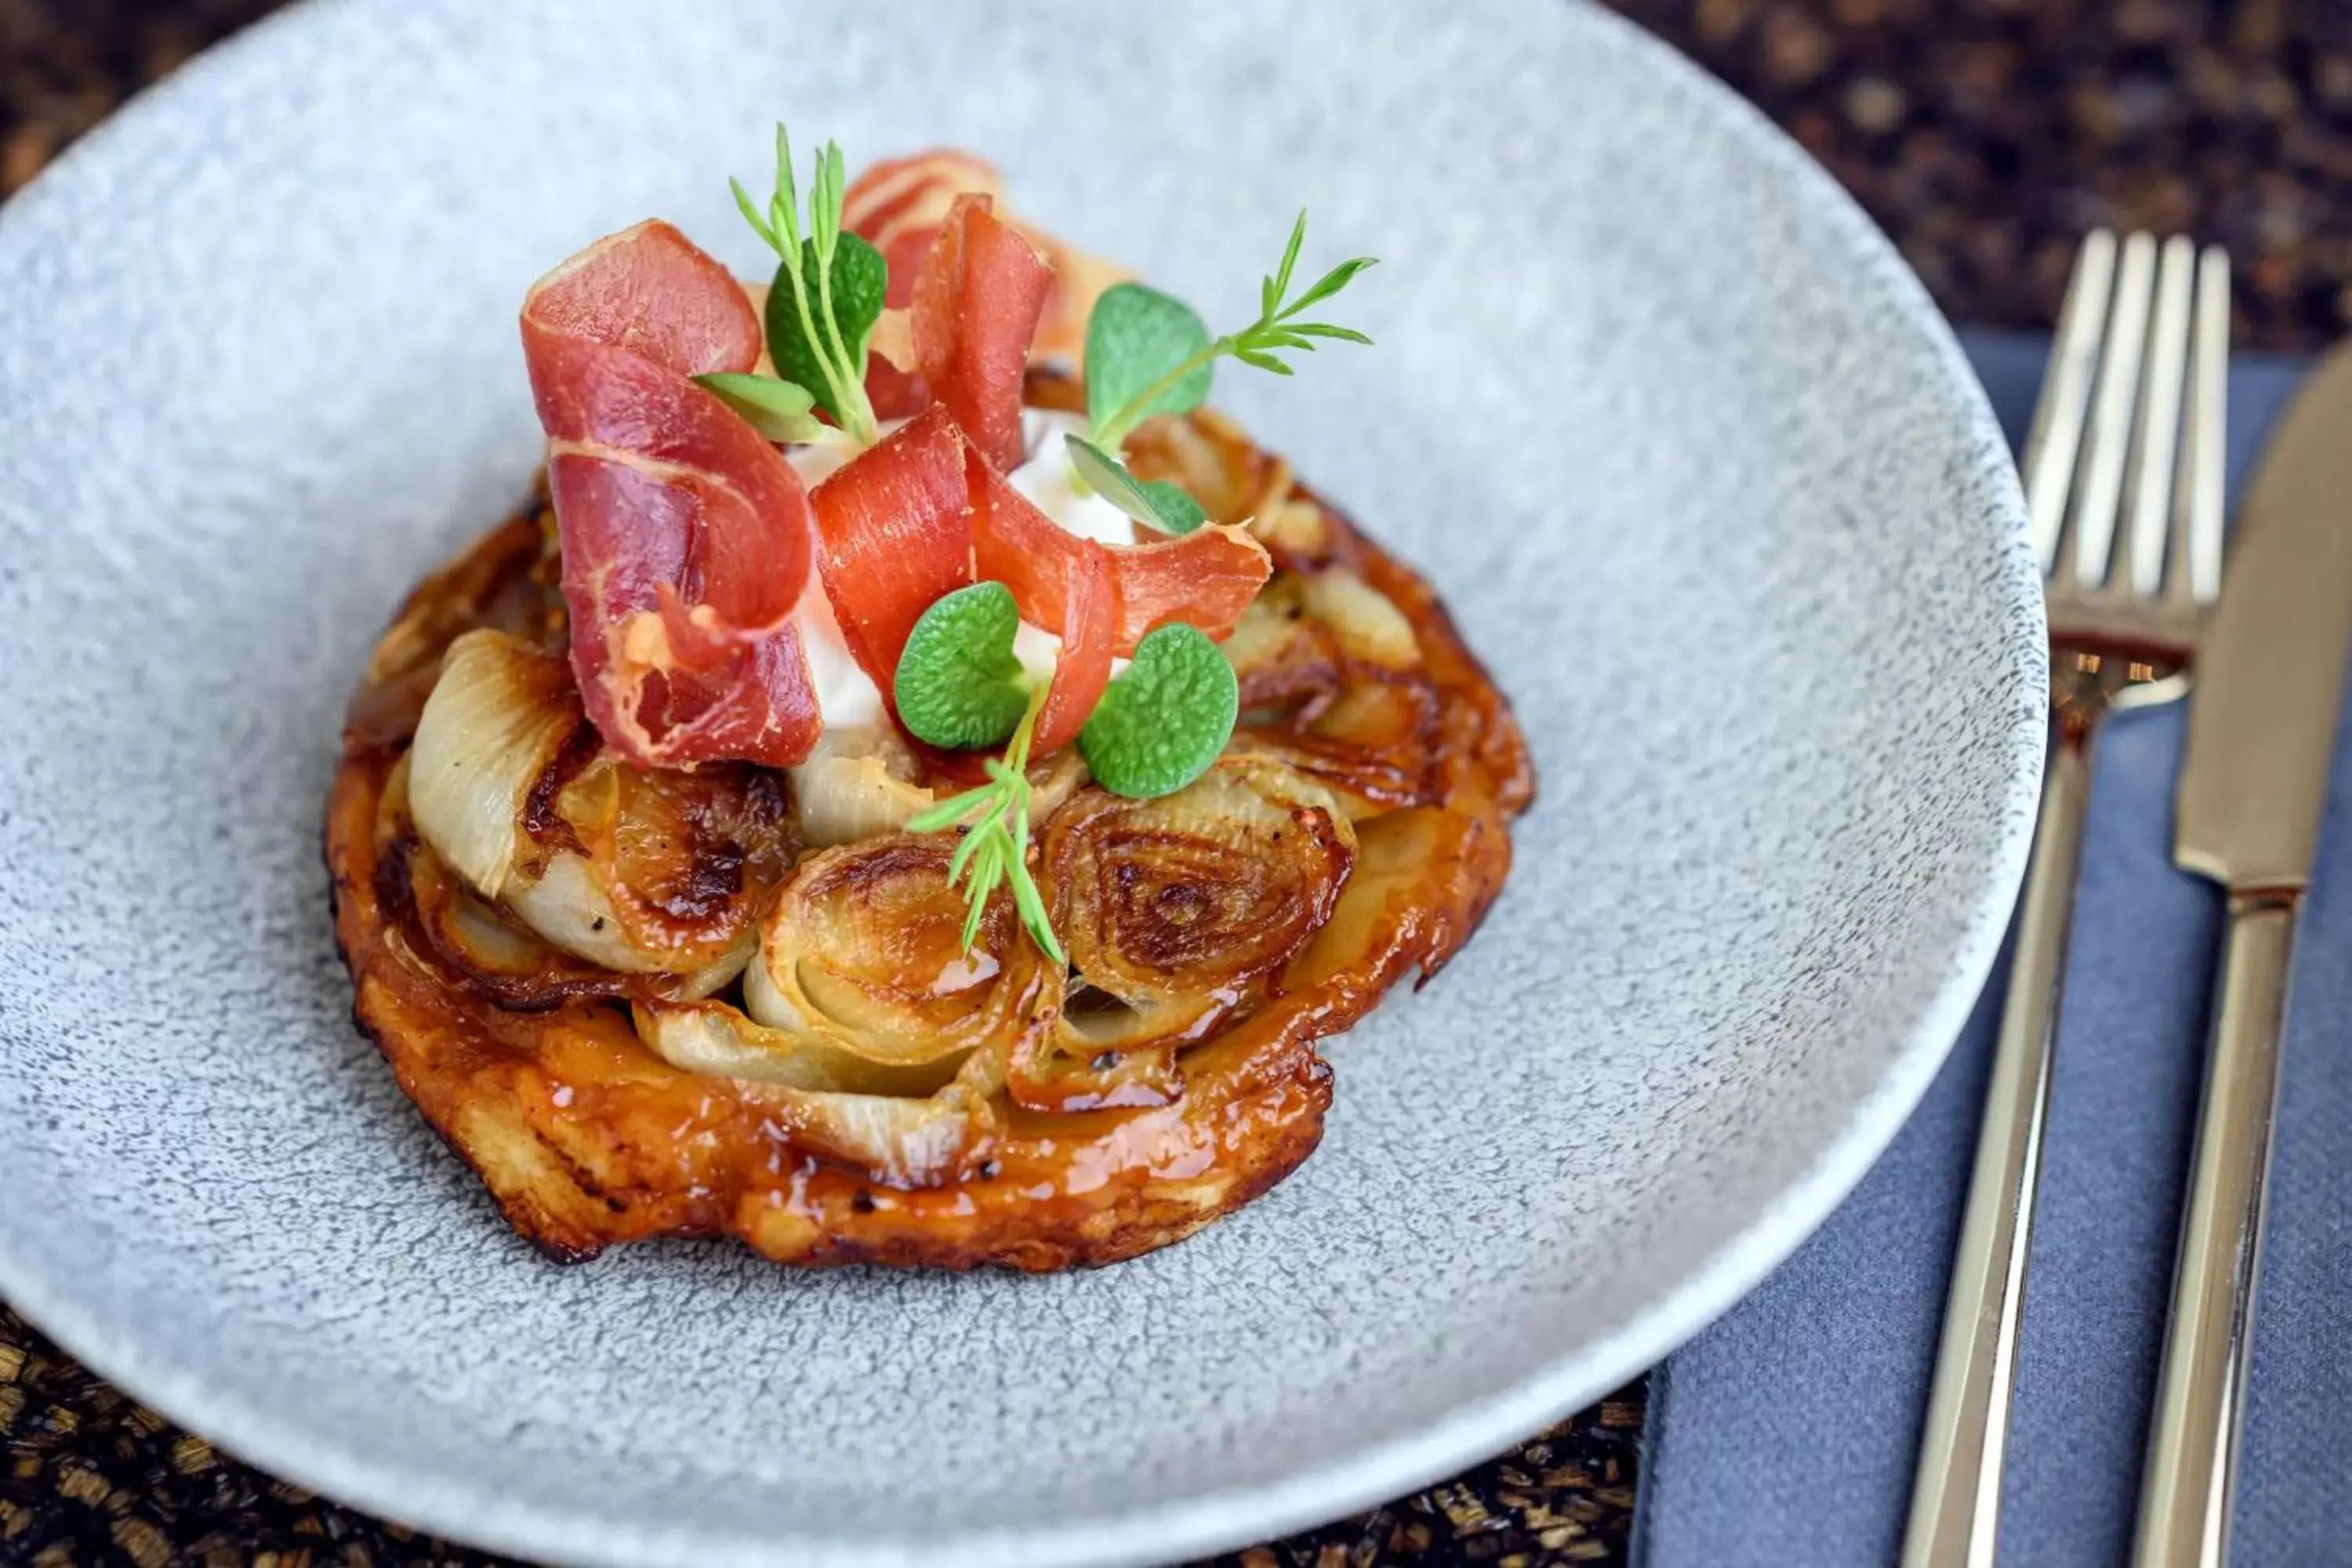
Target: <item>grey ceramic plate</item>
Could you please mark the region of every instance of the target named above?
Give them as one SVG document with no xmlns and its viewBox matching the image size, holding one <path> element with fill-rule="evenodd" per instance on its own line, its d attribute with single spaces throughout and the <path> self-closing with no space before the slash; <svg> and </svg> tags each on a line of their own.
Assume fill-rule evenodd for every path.
<svg viewBox="0 0 2352 1568">
<path fill-rule="evenodd" d="M 95 1368 L 250 1459 L 370 1509 L 490 1545 L 578 1562 L 1047 1563 L 1172 1558 L 1329 1517 L 1448 1473 L 1611 1387 L 1689 1335 L 1792 1248 L 1883 1146 L 1937 1066 L 1989 963 L 2021 864 L 2041 745 L 2039 599 L 2001 442 L 1945 330 L 1887 246 L 1791 147 L 1687 67 L 1608 17 L 1565 5 L 875 5 L 335 0 L 261 27 L 131 109 L 0 216 L 0 1292 Z M 1297 204 L 1312 203 L 1315 257 L 1380 253 L 1349 308 L 1381 346 L 1318 358 L 1293 381 L 1228 374 L 1220 397 L 1434 577 L 1525 716 L 1545 790 L 1490 924 L 1444 977 L 1334 1045 L 1339 1100 L 1322 1151 L 1271 1197 L 1174 1249 L 1106 1271 L 1045 1279 L 786 1273 L 721 1245 L 647 1246 L 562 1270 L 518 1243 L 351 1028 L 317 839 L 342 700 L 395 597 L 520 493 L 538 447 L 512 320 L 528 280 L 591 237 L 657 212 L 751 267 L 724 178 L 758 173 L 777 115 L 864 158 L 950 140 L 1001 160 L 1025 211 L 1225 315 L 1246 308 Z"/>
</svg>

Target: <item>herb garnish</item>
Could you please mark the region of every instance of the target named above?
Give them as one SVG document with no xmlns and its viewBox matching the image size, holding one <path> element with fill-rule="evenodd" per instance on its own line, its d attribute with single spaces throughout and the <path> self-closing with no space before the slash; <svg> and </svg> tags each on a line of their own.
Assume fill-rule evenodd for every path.
<svg viewBox="0 0 2352 1568">
<path fill-rule="evenodd" d="M 916 622 L 899 658 L 893 681 L 893 698 L 902 723 L 921 741 L 948 749 L 978 749 L 1000 743 L 1014 731 L 1030 701 L 1023 668 L 1012 650 L 1019 626 L 1019 611 L 1013 592 L 1002 583 L 985 580 L 949 593 L 933 603 Z"/>
<path fill-rule="evenodd" d="M 711 373 L 694 378 L 745 419 L 766 439 L 774 442 L 813 442 L 823 438 L 826 427 L 813 416 L 814 395 L 795 383 L 748 373 Z"/>
<path fill-rule="evenodd" d="M 1276 271 L 1262 279 L 1260 316 L 1254 323 L 1212 340 L 1199 316 L 1182 302 L 1143 285 L 1125 282 L 1103 291 L 1088 318 L 1085 363 L 1091 441 L 1114 456 L 1138 424 L 1154 414 L 1188 412 L 1206 401 L 1215 360 L 1225 355 L 1268 373 L 1290 374 L 1294 368 L 1281 357 L 1286 351 L 1314 351 L 1318 338 L 1370 344 L 1366 334 L 1326 321 L 1298 320 L 1306 310 L 1339 293 L 1376 258 L 1360 256 L 1339 263 L 1292 299 L 1289 287 L 1306 233 L 1307 214 L 1301 210 Z"/>
<path fill-rule="evenodd" d="M 839 144 L 830 142 L 814 156 L 806 204 L 806 234 L 802 233 L 801 202 L 787 130 L 777 124 L 775 187 L 763 211 L 736 179 L 730 182 L 739 210 L 781 260 L 766 300 L 764 326 L 770 355 L 783 375 L 776 379 L 739 374 L 697 377 L 756 425 L 797 394 L 824 409 L 861 449 L 878 440 L 878 426 L 863 383 L 870 337 L 883 307 L 888 270 L 884 258 L 860 236 L 841 229 L 846 166 Z M 772 426 L 797 428 L 785 415 Z"/>
<path fill-rule="evenodd" d="M 988 901 L 1000 884 L 1008 886 L 1023 923 L 1038 948 L 1056 963 L 1068 963 L 1027 863 L 1030 833 L 1031 787 L 1025 773 L 1032 736 L 1045 697 L 1046 684 L 1041 681 L 1030 691 L 1003 757 L 985 763 L 990 783 L 940 803 L 906 823 L 908 832 L 927 833 L 961 826 L 964 837 L 949 862 L 948 879 L 950 889 L 961 882 L 970 904 L 962 933 L 963 951 L 969 954 L 976 942 Z"/>
<path fill-rule="evenodd" d="M 905 823 L 911 833 L 961 830 L 947 879 L 967 895 L 963 951 L 975 946 L 990 898 L 1005 886 L 1032 941 L 1055 963 L 1068 963 L 1027 863 L 1033 790 L 1024 771 L 1051 680 L 1029 676 L 1013 652 L 1021 610 L 1007 584 L 983 580 L 940 596 L 913 626 L 892 678 L 894 706 L 907 731 L 926 743 L 964 751 L 1005 746 L 984 764 L 989 783 L 935 805 Z M 1284 355 L 1328 340 L 1370 343 L 1361 331 L 1303 316 L 1375 263 L 1362 256 L 1340 262 L 1293 298 L 1290 285 L 1307 230 L 1302 210 L 1276 269 L 1262 280 L 1258 320 L 1218 338 L 1184 302 L 1138 283 L 1119 283 L 1100 294 L 1088 319 L 1084 364 L 1089 430 L 1066 441 L 1075 477 L 1140 524 L 1169 537 L 1193 533 L 1208 521 L 1200 503 L 1175 483 L 1137 479 L 1118 458 L 1125 440 L 1147 416 L 1190 412 L 1206 401 L 1216 360 L 1225 356 L 1274 374 L 1293 374 Z M 875 445 L 879 430 L 863 380 L 870 337 L 885 303 L 887 264 L 867 241 L 841 228 L 846 173 L 839 145 L 829 142 L 814 158 L 804 217 L 787 131 L 777 125 L 775 187 L 763 208 L 737 180 L 730 184 L 743 216 L 780 258 L 762 321 L 770 355 L 782 375 L 718 374 L 696 378 L 772 441 L 824 439 L 820 407 L 859 448 Z M 1238 717 L 1238 679 L 1222 650 L 1201 628 L 1178 621 L 1142 637 L 1127 668 L 1108 683 L 1076 742 L 1097 783 L 1131 799 L 1167 795 L 1197 780 L 1223 751 Z"/>
<path fill-rule="evenodd" d="M 1238 717 L 1238 683 L 1234 667 L 1215 643 L 1194 626 L 1176 621 L 1153 629 L 1139 641 L 1130 668 L 1112 679 L 1077 738 L 1077 744 L 1097 783 L 1115 794 L 1140 800 L 1172 794 L 1202 776 L 1223 752 Z"/>
<path fill-rule="evenodd" d="M 1106 450 L 1074 434 L 1066 438 L 1066 447 L 1073 468 L 1089 486 L 1129 517 L 1161 532 L 1179 536 L 1192 532 L 1206 522 L 1206 513 L 1198 501 L 1178 485 L 1167 480 L 1139 481 Z"/>
<path fill-rule="evenodd" d="M 936 805 L 906 823 L 908 832 L 924 833 L 962 826 L 966 837 L 950 866 L 950 887 L 969 871 L 966 952 L 976 939 L 982 910 L 999 884 L 1008 882 L 1024 923 L 1039 948 L 1061 962 L 1063 953 L 1026 867 L 1030 785 L 1024 771 L 1049 681 L 1028 678 L 1012 649 L 1020 621 L 1017 603 L 1005 584 L 987 580 L 947 594 L 928 608 L 913 628 L 894 676 L 894 698 L 900 720 L 916 737 L 938 746 L 971 750 L 1010 740 L 1004 757 L 985 763 L 992 783 Z M 1111 679 L 1076 742 L 1097 782 L 1113 793 L 1139 799 L 1171 794 L 1200 777 L 1222 752 L 1238 716 L 1238 679 L 1221 649 L 1196 626 L 1171 622 L 1141 637 L 1129 668 Z"/>
</svg>

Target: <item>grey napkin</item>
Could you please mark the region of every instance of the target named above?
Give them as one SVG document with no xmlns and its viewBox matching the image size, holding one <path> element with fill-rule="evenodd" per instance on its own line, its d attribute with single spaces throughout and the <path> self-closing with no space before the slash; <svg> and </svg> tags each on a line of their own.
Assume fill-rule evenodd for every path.
<svg viewBox="0 0 2352 1568">
<path fill-rule="evenodd" d="M 2178 1210 L 2195 1122 L 2220 898 L 2211 887 L 2174 871 L 2168 858 L 2171 800 L 2186 710 L 2179 705 L 2110 720 L 2099 742 L 2028 1285 L 2002 1517 L 2001 1565 L 2122 1563 L 2132 1535 L 2143 1443 L 2165 1320 Z M 1942 1073 L 1888 1152 L 1818 1234 L 1752 1295 L 1664 1364 L 1653 1380 L 1634 1555 L 1647 1568 L 1885 1564 L 1898 1549 L 2006 965 L 2002 965 Z M 2246 1458 L 2232 1545 L 2234 1568 L 2352 1562 L 2352 719 L 2339 740 L 2316 884 L 2302 933 L 2279 1118 L 2269 1236 L 2253 1352 Z M 2294 363 L 2248 357 L 2232 367 L 2230 443 L 2232 497 L 2299 374 Z M 2047 344 L 2040 341 L 1979 335 L 1967 344 L 2013 443 L 2022 440 Z"/>
</svg>

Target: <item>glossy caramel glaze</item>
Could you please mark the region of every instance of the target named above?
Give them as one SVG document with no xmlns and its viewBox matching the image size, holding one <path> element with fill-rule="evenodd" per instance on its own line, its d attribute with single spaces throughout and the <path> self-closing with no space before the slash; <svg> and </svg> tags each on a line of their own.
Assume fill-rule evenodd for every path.
<svg viewBox="0 0 2352 1568">
<path fill-rule="evenodd" d="M 1408 969 L 1431 974 L 1468 939 L 1508 870 L 1508 825 L 1533 793 L 1525 744 L 1505 702 L 1426 587 L 1224 421 L 1206 413 L 1147 427 L 1129 447 L 1139 472 L 1184 481 L 1219 518 L 1250 521 L 1279 564 L 1242 678 L 1248 712 L 1218 776 L 1261 781 L 1284 839 L 1265 889 L 1232 886 L 1226 852 L 1172 834 L 1169 857 L 1150 857 L 1151 806 L 1081 790 L 1041 831 L 1040 868 L 1052 895 L 1098 949 L 1103 983 L 1059 980 L 993 1069 L 939 1092 L 964 1097 L 952 1157 L 932 1170 L 857 1163 L 805 1132 L 804 1094 L 774 1082 L 680 1069 L 646 1047 L 628 1007 L 664 1005 L 674 987 L 551 954 L 537 986 L 488 984 L 428 918 L 416 864 L 432 858 L 404 820 L 401 761 L 445 647 L 482 625 L 556 647 L 563 616 L 537 510 L 500 527 L 418 588 L 383 640 L 350 711 L 326 829 L 339 943 L 356 981 L 355 1014 L 426 1119 L 477 1171 L 516 1228 L 555 1257 L 576 1260 L 639 1237 L 732 1234 L 779 1262 L 1044 1269 L 1112 1261 L 1169 1244 L 1265 1191 L 1305 1159 L 1319 1138 L 1332 1079 L 1313 1043 L 1360 1018 Z M 1191 934 L 1223 923 L 1277 931 L 1223 961 Z M 1201 974 L 1205 1005 L 1151 1011 Z M 1032 380 L 1033 401 L 1059 402 L 1067 385 Z"/>
</svg>

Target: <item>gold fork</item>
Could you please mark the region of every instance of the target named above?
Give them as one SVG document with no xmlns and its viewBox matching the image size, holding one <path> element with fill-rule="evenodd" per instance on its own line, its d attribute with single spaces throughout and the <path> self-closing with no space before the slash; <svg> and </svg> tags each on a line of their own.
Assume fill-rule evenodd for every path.
<svg viewBox="0 0 2352 1568">
<path fill-rule="evenodd" d="M 2221 584 L 2228 264 L 2222 250 L 2137 233 L 2121 241 L 2104 229 L 2087 237 L 2075 261 L 2024 459 L 2029 516 L 2045 576 L 2052 645 L 2052 746 L 1987 1100 L 1948 1301 L 1902 1559 L 1906 1568 L 1989 1568 L 1993 1562 L 2011 1394 L 2070 919 L 2090 785 L 2090 740 L 2105 713 L 2172 700 L 2185 694 L 2198 636 Z"/>
</svg>

